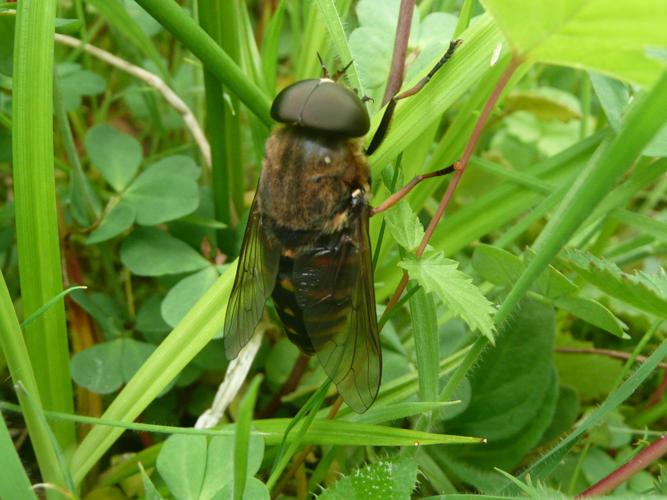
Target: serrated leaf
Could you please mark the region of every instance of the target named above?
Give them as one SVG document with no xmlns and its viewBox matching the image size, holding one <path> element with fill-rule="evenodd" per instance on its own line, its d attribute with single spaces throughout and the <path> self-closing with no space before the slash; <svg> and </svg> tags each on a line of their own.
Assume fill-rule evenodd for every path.
<svg viewBox="0 0 667 500">
<path fill-rule="evenodd" d="M 443 252 L 430 252 L 418 259 L 410 259 L 399 262 L 399 266 L 408 271 L 410 278 L 418 282 L 427 292 L 434 293 L 451 309 L 453 313 L 462 318 L 469 326 L 473 330 L 479 329 L 481 333 L 493 342 L 495 327 L 493 321 L 495 310 L 493 305 L 473 283 L 470 277 L 458 269 L 458 262 L 445 258 Z"/>
<path fill-rule="evenodd" d="M 89 234 L 86 240 L 86 245 L 95 244 L 110 239 L 122 233 L 132 225 L 136 216 L 136 212 L 134 208 L 131 204 L 121 200 L 118 204 L 113 207 L 104 217 L 97 228 Z"/>
<path fill-rule="evenodd" d="M 418 470 L 416 461 L 406 458 L 393 461 L 380 461 L 357 470 L 351 474 L 340 479 L 331 487 L 317 497 L 323 500 L 348 500 L 358 498 L 377 498 L 410 499 L 416 484 Z"/>
<path fill-rule="evenodd" d="M 604 292 L 638 309 L 663 319 L 667 319 L 667 275 L 664 270 L 654 276 L 641 271 L 634 274 L 625 273 L 613 263 L 579 250 L 568 250 L 565 254 L 568 263 L 586 280 Z"/>
<path fill-rule="evenodd" d="M 137 229 L 127 238 L 123 241 L 120 253 L 121 261 L 132 273 L 142 276 L 158 276 L 191 272 L 201 269 L 210 265 L 207 260 L 184 242 L 154 227 L 143 227 Z"/>
<path fill-rule="evenodd" d="M 424 236 L 424 232 L 423 227 L 418 217 L 412 210 L 407 200 L 403 199 L 395 206 L 390 209 L 386 214 L 384 218 L 388 228 L 394 239 L 399 245 L 409 251 L 416 249 Z"/>
<path fill-rule="evenodd" d="M 86 150 L 93 165 L 99 170 L 110 185 L 118 192 L 122 191 L 134 176 L 142 159 L 142 147 L 135 138 L 116 129 L 106 124 L 99 124 L 88 130 L 85 139 Z"/>
<path fill-rule="evenodd" d="M 489 10 L 516 51 L 525 58 L 532 61 L 594 70 L 645 86 L 651 85 L 666 68 L 663 62 L 647 54 L 647 47 L 667 47 L 667 11 L 662 0 L 646 0 L 639 2 L 632 0 L 536 0 L 529 2 L 522 0 L 482 0 L 483 5 Z"/>
<path fill-rule="evenodd" d="M 137 222 L 142 225 L 154 225 L 159 224 L 188 215 L 196 210 L 199 204 L 199 193 L 198 186 L 195 180 L 199 174 L 199 170 L 188 157 L 179 157 L 169 158 L 150 166 L 135 179 L 127 189 L 124 195 L 124 199 L 135 207 L 137 218 Z M 183 164 L 179 166 L 179 160 L 183 160 Z"/>
</svg>

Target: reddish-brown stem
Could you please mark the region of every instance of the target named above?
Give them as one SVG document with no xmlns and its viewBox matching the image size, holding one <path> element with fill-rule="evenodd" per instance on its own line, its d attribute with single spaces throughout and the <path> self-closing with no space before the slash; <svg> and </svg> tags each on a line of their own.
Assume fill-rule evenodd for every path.
<svg viewBox="0 0 667 500">
<path fill-rule="evenodd" d="M 389 77 L 382 103 L 383 106 L 388 103 L 391 98 L 398 93 L 403 81 L 404 73 L 405 61 L 410 33 L 411 24 L 414 11 L 415 0 L 401 0 L 398 20 Z"/>
<path fill-rule="evenodd" d="M 592 354 L 627 360 L 631 358 L 631 354 L 626 352 L 606 349 L 588 348 L 557 347 L 556 347 L 555 351 L 560 353 L 573 354 Z M 634 357 L 637 362 L 642 363 L 646 361 L 646 357 L 639 355 Z M 658 366 L 663 369 L 667 369 L 667 363 L 660 363 Z"/>
<path fill-rule="evenodd" d="M 456 172 L 451 181 L 415 253 L 418 258 L 422 255 L 443 215 L 466 168 L 492 110 L 505 87 L 516 70 L 521 63 L 520 59 L 514 56 L 501 76 L 484 106 L 477 121 L 460 161 L 455 164 Z M 384 314 L 388 313 L 398 301 L 409 280 L 408 273 L 404 273 L 400 283 L 390 299 Z"/>
<path fill-rule="evenodd" d="M 662 457 L 667 451 L 667 434 L 663 436 L 647 447 L 636 455 L 626 463 L 595 484 L 578 495 L 574 498 L 580 498 L 603 495 L 611 491 L 634 475 Z"/>
<path fill-rule="evenodd" d="M 662 398 L 667 390 L 667 370 L 665 370 L 662 381 L 660 385 L 651 396 L 647 405 L 648 407 L 655 406 Z"/>
</svg>

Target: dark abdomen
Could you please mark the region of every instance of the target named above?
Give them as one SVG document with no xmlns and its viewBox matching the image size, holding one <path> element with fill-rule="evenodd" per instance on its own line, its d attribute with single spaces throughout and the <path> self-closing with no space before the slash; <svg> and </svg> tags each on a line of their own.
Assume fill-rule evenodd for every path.
<svg viewBox="0 0 667 500">
<path fill-rule="evenodd" d="M 276 310 L 282 322 L 289 339 L 305 353 L 311 356 L 315 352 L 305 327 L 303 319 L 302 311 L 297 302 L 295 292 L 295 287 L 292 279 L 293 274 L 294 260 L 291 256 L 281 255 L 276 283 L 272 295 L 273 302 Z"/>
</svg>

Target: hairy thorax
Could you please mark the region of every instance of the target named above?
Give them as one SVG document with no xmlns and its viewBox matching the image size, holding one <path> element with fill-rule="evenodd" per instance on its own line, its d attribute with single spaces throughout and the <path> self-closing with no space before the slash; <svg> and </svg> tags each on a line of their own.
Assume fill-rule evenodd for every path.
<svg viewBox="0 0 667 500">
<path fill-rule="evenodd" d="M 330 234 L 345 228 L 349 222 L 352 197 L 358 195 L 360 191 L 366 196 L 369 191 L 369 169 L 360 141 L 356 139 L 333 138 L 309 133 L 294 127 L 283 127 L 275 132 L 266 143 L 265 157 L 259 185 L 260 207 L 264 217 L 268 217 L 272 225 L 281 230 Z"/>
</svg>

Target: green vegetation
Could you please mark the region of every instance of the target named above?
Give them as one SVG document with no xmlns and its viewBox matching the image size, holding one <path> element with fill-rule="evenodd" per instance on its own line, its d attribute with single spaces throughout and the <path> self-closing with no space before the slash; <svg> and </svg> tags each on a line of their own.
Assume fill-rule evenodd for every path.
<svg viewBox="0 0 667 500">
<path fill-rule="evenodd" d="M 253 340 L 237 362 L 226 361 L 221 337 L 247 215 L 271 129 L 270 104 L 277 91 L 293 81 L 320 76 L 318 53 L 333 72 L 353 61 L 342 81 L 366 100 L 372 123 L 366 146 L 380 122 L 394 45 L 408 35 L 396 31 L 401 0 L 23 0 L 0 3 L 0 364 L 4 373 L 0 406 L 0 498 L 54 498 L 305 498 L 314 494 L 328 499 L 458 497 L 482 493 L 496 498 L 573 496 L 579 494 L 660 495 L 667 491 L 662 456 L 667 450 L 667 377 L 667 133 L 667 10 L 662 0 L 422 0 L 413 11 L 402 90 L 417 84 L 457 37 L 462 46 L 420 92 L 399 102 L 387 139 L 370 157 L 375 207 L 415 176 L 456 164 L 454 174 L 425 180 L 393 207 L 370 218 L 375 287 L 383 353 L 383 376 L 379 395 L 368 411 L 358 415 L 336 401 L 336 393 L 316 359 L 304 361 L 282 332 L 270 300 Z"/>
</svg>

